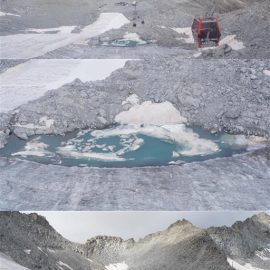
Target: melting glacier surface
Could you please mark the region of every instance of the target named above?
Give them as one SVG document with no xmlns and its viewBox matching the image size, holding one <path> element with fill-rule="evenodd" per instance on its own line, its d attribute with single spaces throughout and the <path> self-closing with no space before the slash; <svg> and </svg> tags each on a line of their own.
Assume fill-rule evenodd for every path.
<svg viewBox="0 0 270 270">
<path fill-rule="evenodd" d="M 21 140 L 15 136 L 10 136 L 7 146 L 0 150 L 0 155 L 7 157 L 16 157 L 46 164 L 55 164 L 69 166 L 120 167 L 164 166 L 171 164 L 180 164 L 186 162 L 202 161 L 219 157 L 226 157 L 246 151 L 248 147 L 243 143 L 233 141 L 229 134 L 224 133 L 212 134 L 200 128 L 192 128 L 188 127 L 184 124 L 166 125 L 159 126 L 153 125 L 136 125 L 120 125 L 100 130 L 82 130 L 71 133 L 64 136 L 56 135 L 49 135 L 31 136 L 28 141 Z"/>
</svg>

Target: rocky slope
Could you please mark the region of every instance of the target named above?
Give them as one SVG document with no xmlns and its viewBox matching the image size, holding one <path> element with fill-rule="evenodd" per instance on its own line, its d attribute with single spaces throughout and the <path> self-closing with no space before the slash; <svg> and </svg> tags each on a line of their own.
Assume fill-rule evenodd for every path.
<svg viewBox="0 0 270 270">
<path fill-rule="evenodd" d="M 61 261 L 67 262 L 77 270 L 87 269 L 89 262 L 77 252 L 76 254 L 76 244 L 72 243 L 65 239 L 54 230 L 44 218 L 36 214 L 32 214 L 28 215 L 15 212 L 0 212 L 0 251 L 14 259 L 19 264 L 31 269 L 61 269 Z"/>
<path fill-rule="evenodd" d="M 8 256 L 21 265 L 31 269 L 62 269 L 66 270 L 95 269 L 101 270 L 120 269 L 148 270 L 153 269 L 168 269 L 175 270 L 198 269 L 229 270 L 233 269 L 227 261 L 227 258 L 233 258 L 234 262 L 243 265 L 249 263 L 253 267 L 257 266 L 264 270 L 269 269 L 269 257 L 266 253 L 270 243 L 270 217 L 263 213 L 248 219 L 243 222 L 237 222 L 230 228 L 225 227 L 204 229 L 199 229 L 186 220 L 179 221 L 172 225 L 166 230 L 149 235 L 137 242 L 132 239 L 126 241 L 118 237 L 98 236 L 90 239 L 84 244 L 77 244 L 70 242 L 59 235 L 48 223 L 44 218 L 34 214 L 27 215 L 15 212 L 0 212 L 0 227 L 1 231 L 0 246 L 0 252 Z M 264 260 L 260 259 L 264 251 Z"/>
<path fill-rule="evenodd" d="M 114 72 L 110 77 L 103 81 L 86 83 L 77 80 L 58 89 L 49 92 L 43 97 L 20 107 L 13 117 L 14 124 L 10 126 L 15 134 L 24 138 L 35 133 L 64 133 L 79 128 L 103 128 L 114 123 L 115 115 L 127 109 L 120 104 L 130 95 L 137 94 L 141 102 L 149 100 L 156 102 L 170 101 L 180 111 L 183 116 L 187 118 L 190 125 L 198 125 L 215 132 L 224 129 L 232 133 L 236 133 L 269 136 L 270 128 L 269 110 L 270 106 L 269 99 L 270 76 L 266 75 L 265 70 L 270 70 L 270 60 L 204 60 L 170 59 L 159 57 L 157 60 L 149 59 L 138 61 L 131 61 L 126 64 L 125 68 Z M 49 119 L 54 119 L 54 125 L 47 130 L 42 127 L 40 131 L 38 127 L 39 119 L 45 116 Z M 24 127 L 33 125 L 35 128 Z"/>
<path fill-rule="evenodd" d="M 262 269 L 270 269 L 270 249 L 269 251 L 270 243 L 270 216 L 264 213 L 249 218 L 243 222 L 237 222 L 231 227 L 209 228 L 208 232 L 214 240 L 217 245 L 226 253 L 226 255 L 232 258 L 240 258 L 240 261 L 250 263 L 255 267 Z"/>
</svg>

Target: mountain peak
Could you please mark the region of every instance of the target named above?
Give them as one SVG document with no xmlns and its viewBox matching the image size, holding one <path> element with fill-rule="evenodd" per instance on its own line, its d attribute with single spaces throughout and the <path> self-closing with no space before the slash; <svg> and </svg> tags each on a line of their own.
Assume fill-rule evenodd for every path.
<svg viewBox="0 0 270 270">
<path fill-rule="evenodd" d="M 183 220 L 179 220 L 169 226 L 168 229 L 169 230 L 176 227 L 184 227 L 186 226 L 195 227 L 192 223 L 185 219 L 181 219 Z"/>
</svg>

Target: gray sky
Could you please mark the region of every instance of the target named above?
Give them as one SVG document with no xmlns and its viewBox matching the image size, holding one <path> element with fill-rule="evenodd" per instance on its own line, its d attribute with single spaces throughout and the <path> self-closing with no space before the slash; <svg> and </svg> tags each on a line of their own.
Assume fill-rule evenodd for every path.
<svg viewBox="0 0 270 270">
<path fill-rule="evenodd" d="M 143 237 L 148 234 L 163 230 L 176 221 L 184 218 L 188 220 L 198 227 L 205 228 L 212 226 L 220 226 L 224 225 L 231 226 L 236 220 L 243 220 L 257 213 L 258 212 L 244 212 L 240 211 L 236 212 L 172 212 L 115 212 L 112 211 L 108 212 L 60 212 L 49 211 L 45 212 L 37 212 L 41 215 L 45 216 L 51 225 L 61 234 L 68 239 L 75 242 L 83 243 L 88 239 L 94 236 L 101 235 L 119 236 L 125 239 L 132 238 L 138 239 Z"/>
</svg>

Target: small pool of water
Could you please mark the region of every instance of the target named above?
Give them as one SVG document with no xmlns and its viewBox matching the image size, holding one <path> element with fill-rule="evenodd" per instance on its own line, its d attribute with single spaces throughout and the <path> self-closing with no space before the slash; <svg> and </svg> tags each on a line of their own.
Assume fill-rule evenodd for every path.
<svg viewBox="0 0 270 270">
<path fill-rule="evenodd" d="M 119 126 L 103 130 L 87 130 L 70 133 L 65 136 L 48 135 L 36 136 L 31 137 L 28 141 L 20 140 L 15 136 L 11 136 L 6 147 L 0 150 L 0 155 L 7 157 L 16 157 L 46 164 L 55 164 L 67 166 L 84 166 L 107 167 L 127 167 L 150 166 L 157 166 L 187 162 L 201 161 L 221 157 L 226 157 L 246 151 L 246 147 L 234 147 L 231 143 L 227 143 L 224 140 L 225 133 L 216 134 L 212 134 L 200 128 L 188 128 L 183 125 L 174 125 L 170 126 Z"/>
<path fill-rule="evenodd" d="M 147 43 L 147 42 L 136 40 L 121 39 L 118 39 L 114 40 L 110 42 L 103 42 L 102 44 L 103 46 L 120 47 L 134 47 L 144 45 L 148 44 Z"/>
</svg>

